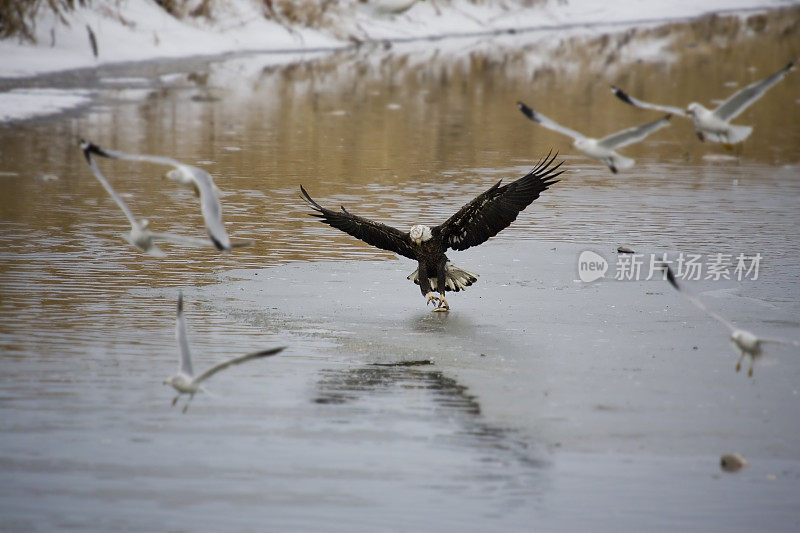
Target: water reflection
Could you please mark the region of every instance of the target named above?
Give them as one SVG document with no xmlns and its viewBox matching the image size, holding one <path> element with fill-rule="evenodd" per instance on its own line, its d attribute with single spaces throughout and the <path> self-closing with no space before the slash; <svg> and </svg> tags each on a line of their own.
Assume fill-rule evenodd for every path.
<svg viewBox="0 0 800 533">
<path fill-rule="evenodd" d="M 536 472 L 527 469 L 542 469 L 547 463 L 536 457 L 534 443 L 524 440 L 509 429 L 493 426 L 482 419 L 480 404 L 467 388 L 434 367 L 430 360 L 423 359 L 386 363 L 375 363 L 355 368 L 322 370 L 316 386 L 318 393 L 313 402 L 334 407 L 338 412 L 329 416 L 344 416 L 343 423 L 360 426 L 378 423 L 378 419 L 390 420 L 392 425 L 408 428 L 410 424 L 426 431 L 405 431 L 400 439 L 418 439 L 431 440 L 433 434 L 437 446 L 460 447 L 479 453 L 478 463 L 504 464 L 503 468 L 492 472 L 495 481 L 513 482 L 518 486 L 526 478 L 526 491 L 533 495 L 540 491 L 540 482 L 535 482 Z M 463 471 L 464 478 L 490 475 L 478 466 L 474 472 Z"/>
<path fill-rule="evenodd" d="M 405 320 L 405 325 L 409 330 L 424 334 L 448 334 L 454 337 L 458 337 L 463 334 L 471 332 L 474 329 L 475 325 L 469 316 L 450 313 L 433 313 L 426 309 Z"/>
<path fill-rule="evenodd" d="M 473 396 L 466 393 L 466 387 L 460 385 L 453 379 L 445 376 L 439 371 L 422 371 L 417 368 L 434 364 L 429 359 L 388 364 L 378 363 L 362 368 L 343 371 L 327 370 L 318 384 L 320 396 L 314 400 L 318 403 L 343 404 L 352 401 L 361 400 L 368 401 L 369 396 L 377 393 L 394 394 L 392 389 L 396 388 L 409 390 L 420 389 L 432 392 L 434 404 L 450 407 L 462 413 L 473 415 L 480 415 L 480 406 Z"/>
</svg>

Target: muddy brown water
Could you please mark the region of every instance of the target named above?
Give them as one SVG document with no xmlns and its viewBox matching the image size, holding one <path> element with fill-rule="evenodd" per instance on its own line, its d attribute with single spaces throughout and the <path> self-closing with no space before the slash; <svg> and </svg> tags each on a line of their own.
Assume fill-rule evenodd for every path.
<svg viewBox="0 0 800 533">
<path fill-rule="evenodd" d="M 653 101 L 682 106 L 694 100 L 708 104 L 782 67 L 798 50 L 798 11 L 712 19 L 657 27 L 586 29 L 576 36 L 557 31 L 377 47 L 331 53 L 232 56 L 221 59 L 147 63 L 2 83 L 91 89 L 93 104 L 64 114 L 0 127 L 0 464 L 0 528 L 7 530 L 275 529 L 304 530 L 583 530 L 749 530 L 767 522 L 772 530 L 796 529 L 800 476 L 797 421 L 799 364 L 783 361 L 773 382 L 740 380 L 754 411 L 727 400 L 725 413 L 770 411 L 738 434 L 704 436 L 695 417 L 683 424 L 677 408 L 630 410 L 631 432 L 606 425 L 591 413 L 614 413 L 617 407 L 592 399 L 588 416 L 580 404 L 518 419 L 497 408 L 514 391 L 466 385 L 472 368 L 448 367 L 449 350 L 424 341 L 427 334 L 463 338 L 485 332 L 483 351 L 507 345 L 510 368 L 532 371 L 514 345 L 540 344 L 533 329 L 509 334 L 501 311 L 490 304 L 509 282 L 522 292 L 538 281 L 515 279 L 512 266 L 527 243 L 539 256 L 556 247 L 569 264 L 583 245 L 608 251 L 623 243 L 642 250 L 763 254 L 762 278 L 739 291 L 760 304 L 755 311 L 731 304 L 732 312 L 784 336 L 797 335 L 800 169 L 800 77 L 794 72 L 734 121 L 755 127 L 751 138 L 734 150 L 697 141 L 689 123 L 675 116 L 672 126 L 620 152 L 637 160 L 635 168 L 617 175 L 578 154 L 567 139 L 527 121 L 514 106 L 519 99 L 568 127 L 599 137 L 658 115 L 631 108 L 610 96 L 610 83 Z M 552 148 L 565 160 L 566 176 L 484 250 L 459 254 L 460 266 L 481 265 L 480 286 L 452 299 L 455 312 L 447 319 L 429 317 L 417 289 L 404 279 L 414 265 L 387 263 L 394 255 L 369 248 L 311 219 L 297 192 L 302 183 L 317 200 L 405 228 L 417 222 L 438 223 L 496 180 L 519 177 Z M 120 239 L 126 220 L 89 172 L 76 145 L 81 137 L 118 150 L 169 155 L 207 169 L 223 192 L 224 216 L 231 235 L 257 243 L 228 255 L 165 245 L 166 259 L 145 257 Z M 202 220 L 193 194 L 161 179 L 161 167 L 102 161 L 102 168 L 133 210 L 159 230 L 202 236 Z M 186 416 L 169 405 L 173 395 L 160 383 L 174 368 L 174 300 L 179 286 L 187 290 L 187 311 L 197 368 L 266 345 L 289 345 L 279 357 L 226 371 L 209 383 L 213 395 L 196 397 Z M 737 477 L 718 473 L 716 456 L 757 440 L 762 458 Z M 676 448 L 634 435 L 638 420 L 662 416 L 670 421 Z M 259 291 L 257 284 L 225 289 L 259 271 L 277 296 L 258 294 L 260 311 L 242 303 Z M 586 421 L 595 438 L 575 427 L 551 431 L 549 416 Z M 574 272 L 549 271 L 559 289 L 575 293 Z M 573 390 L 584 389 L 566 355 L 558 364 Z M 578 307 L 567 311 L 583 324 L 595 320 Z M 664 340 L 691 349 L 691 341 L 666 334 Z M 354 287 L 347 275 L 364 275 Z"/>
</svg>

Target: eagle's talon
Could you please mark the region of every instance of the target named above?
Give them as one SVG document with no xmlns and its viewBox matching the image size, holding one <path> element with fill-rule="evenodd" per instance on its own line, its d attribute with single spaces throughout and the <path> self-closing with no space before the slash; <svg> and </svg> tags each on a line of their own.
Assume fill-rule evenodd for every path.
<svg viewBox="0 0 800 533">
<path fill-rule="evenodd" d="M 439 307 L 441 304 L 439 296 L 431 292 L 429 292 L 427 297 L 426 306 L 432 302 L 430 301 L 435 301 L 435 307 Z"/>
<path fill-rule="evenodd" d="M 441 295 L 436 298 L 437 299 L 439 303 L 433 311 L 440 312 L 444 312 L 449 311 L 449 306 L 444 296 L 444 294 L 439 294 Z"/>
</svg>

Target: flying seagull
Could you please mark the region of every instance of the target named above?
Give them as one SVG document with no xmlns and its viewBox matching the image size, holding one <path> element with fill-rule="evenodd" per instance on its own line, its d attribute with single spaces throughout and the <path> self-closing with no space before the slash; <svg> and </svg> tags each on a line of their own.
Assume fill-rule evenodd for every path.
<svg viewBox="0 0 800 533">
<path fill-rule="evenodd" d="M 171 158 L 159 156 L 134 154 L 104 149 L 92 143 L 88 143 L 88 150 L 92 153 L 109 158 L 148 162 L 176 167 L 166 174 L 166 176 L 180 184 L 193 187 L 200 197 L 201 210 L 209 237 L 218 250 L 230 252 L 233 247 L 252 245 L 252 241 L 231 242 L 226 230 L 222 221 L 222 208 L 213 179 L 206 171 L 199 168 L 181 163 Z"/>
<path fill-rule="evenodd" d="M 573 145 L 587 157 L 599 160 L 606 164 L 613 173 L 617 173 L 619 169 L 625 169 L 633 166 L 635 160 L 620 155 L 614 150 L 642 140 L 650 134 L 668 125 L 670 114 L 653 122 L 623 130 L 600 139 L 590 138 L 578 132 L 562 126 L 532 109 L 523 102 L 518 101 L 517 105 L 521 112 L 531 120 L 547 128 L 571 137 L 574 139 Z"/>
<path fill-rule="evenodd" d="M 752 376 L 755 360 L 763 354 L 762 345 L 766 343 L 789 345 L 800 347 L 800 342 L 774 339 L 760 338 L 754 334 L 746 330 L 738 328 L 730 322 L 718 314 L 710 310 L 694 295 L 686 291 L 680 287 L 671 269 L 668 265 L 663 265 L 666 271 L 666 277 L 670 284 L 681 293 L 698 308 L 725 326 L 730 330 L 731 334 L 730 340 L 735 344 L 741 354 L 735 368 L 737 372 L 741 370 L 741 363 L 746 356 L 750 358 L 750 366 L 748 372 L 748 376 Z"/>
<path fill-rule="evenodd" d="M 218 372 L 231 366 L 239 364 L 249 360 L 275 355 L 286 348 L 280 347 L 256 352 L 224 361 L 211 367 L 198 376 L 194 376 L 188 341 L 186 323 L 183 313 L 183 298 L 181 290 L 179 294 L 177 308 L 176 335 L 179 351 L 179 372 L 164 381 L 164 385 L 170 385 L 179 392 L 172 401 L 172 406 L 176 404 L 181 394 L 186 394 L 190 395 L 183 409 L 184 414 L 187 410 L 190 402 L 196 393 L 206 391 L 200 384 Z"/>
<path fill-rule="evenodd" d="M 149 222 L 145 219 L 137 221 L 128 207 L 122 199 L 111 186 L 96 164 L 92 157 L 93 145 L 81 139 L 80 145 L 88 164 L 94 175 L 121 209 L 131 225 L 130 233 L 123 234 L 123 238 L 132 245 L 142 251 L 156 257 L 162 257 L 166 255 L 161 249 L 156 246 L 154 241 L 158 240 L 193 246 L 211 246 L 210 241 L 167 233 L 154 233 L 149 230 Z"/>
<path fill-rule="evenodd" d="M 677 107 L 648 103 L 635 99 L 616 86 L 611 86 L 612 92 L 621 100 L 636 107 L 647 108 L 691 118 L 693 122 L 697 136 L 702 142 L 706 139 L 711 141 L 729 144 L 734 144 L 744 141 L 752 131 L 752 127 L 732 125 L 729 122 L 740 114 L 749 106 L 762 97 L 765 92 L 782 79 L 793 67 L 795 60 L 791 60 L 788 65 L 776 73 L 739 90 L 713 110 L 709 110 L 699 103 L 693 102 L 689 104 L 686 110 Z"/>
<path fill-rule="evenodd" d="M 434 302 L 434 311 L 448 311 L 449 306 L 445 298 L 446 291 L 459 292 L 477 281 L 477 276 L 452 264 L 445 255 L 446 249 L 463 250 L 481 244 L 507 227 L 516 219 L 519 213 L 539 197 L 540 193 L 557 182 L 555 178 L 563 172 L 558 170 L 562 163 L 552 166 L 555 156 L 547 155 L 531 172 L 514 182 L 501 186 L 502 180 L 468 203 L 441 225 L 432 227 L 420 224 L 415 225 L 407 232 L 351 214 L 342 206 L 340 211 L 324 208 L 312 199 L 304 187 L 300 187 L 303 199 L 317 212 L 311 215 L 320 218 L 322 222 L 347 233 L 373 246 L 399 254 L 418 262 L 418 268 L 407 278 L 420 286 L 421 294 L 427 297 L 427 303 Z"/>
</svg>

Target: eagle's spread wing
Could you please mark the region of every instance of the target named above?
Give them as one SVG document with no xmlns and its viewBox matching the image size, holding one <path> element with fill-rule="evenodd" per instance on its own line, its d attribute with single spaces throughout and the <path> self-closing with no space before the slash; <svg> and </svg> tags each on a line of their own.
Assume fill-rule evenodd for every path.
<svg viewBox="0 0 800 533">
<path fill-rule="evenodd" d="M 464 206 L 444 223 L 432 230 L 439 232 L 446 249 L 463 250 L 480 244 L 494 236 L 513 222 L 521 211 L 539 197 L 540 193 L 558 181 L 554 179 L 564 171 L 557 171 L 562 163 L 551 166 L 556 156 L 548 154 L 532 171 L 525 176 L 505 186 L 501 186 L 502 180 Z"/>
<path fill-rule="evenodd" d="M 342 207 L 340 212 L 328 209 L 321 206 L 310 197 L 305 189 L 301 186 L 301 191 L 303 198 L 317 213 L 311 215 L 318 217 L 323 222 L 355 237 L 373 246 L 400 254 L 411 259 L 417 259 L 412 247 L 409 235 L 393 227 L 351 214 Z"/>
</svg>

